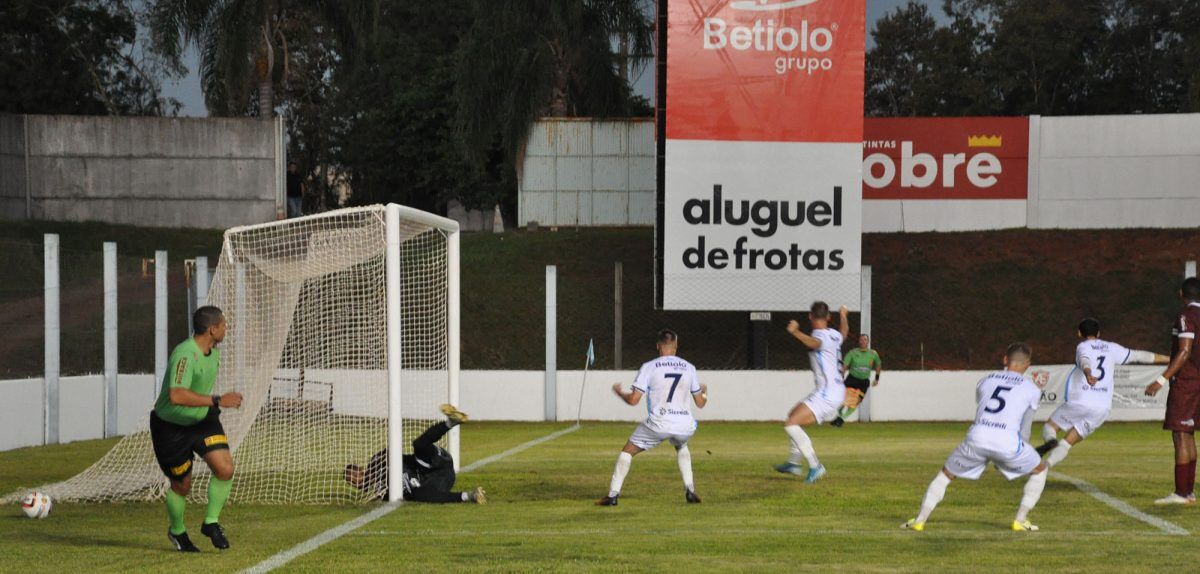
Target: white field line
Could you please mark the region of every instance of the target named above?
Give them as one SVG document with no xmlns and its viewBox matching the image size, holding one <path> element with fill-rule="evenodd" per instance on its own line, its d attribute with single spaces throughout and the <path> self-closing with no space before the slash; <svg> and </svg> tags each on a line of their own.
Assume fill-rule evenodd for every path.
<svg viewBox="0 0 1200 574">
<path fill-rule="evenodd" d="M 931 536 L 943 539 L 996 540 L 1001 536 L 1010 535 L 1008 523 L 997 519 L 995 531 L 970 531 L 958 530 L 949 523 L 927 524 L 925 533 L 916 533 L 899 527 L 884 529 L 828 529 L 808 530 L 764 528 L 705 529 L 701 534 L 693 529 L 681 529 L 631 530 L 627 528 L 556 529 L 544 530 L 518 529 L 503 529 L 499 532 L 491 531 L 460 530 L 456 531 L 438 530 L 363 530 L 352 533 L 352 537 L 389 537 L 396 536 L 442 538 L 446 537 L 467 538 L 471 537 L 492 538 L 496 536 L 515 536 L 529 538 L 639 535 L 651 536 L 684 535 L 691 538 L 760 536 L 793 538 L 805 535 L 916 538 Z M 1073 539 L 1083 536 L 1120 536 L 1124 538 L 1158 538 L 1170 535 L 1159 531 L 1132 532 L 1125 530 L 1043 530 L 1035 534 L 1011 533 L 1012 538 L 1056 538 Z"/>
<path fill-rule="evenodd" d="M 325 531 L 299 544 L 272 556 L 252 567 L 242 571 L 243 574 L 263 574 L 276 569 L 293 560 L 310 552 L 390 513 L 400 507 L 400 503 L 389 503 L 347 522 Z M 495 461 L 500 460 L 579 429 L 578 424 L 522 444 L 498 454 L 481 459 L 461 469 L 460 472 L 471 472 Z"/>
<path fill-rule="evenodd" d="M 1085 481 L 1052 470 L 1050 476 L 1070 483 L 1083 492 L 1104 503 L 1125 515 L 1155 527 L 1167 534 L 1187 536 L 1189 532 L 1185 529 L 1175 524 L 1160 518 L 1145 513 L 1120 500 L 1113 497 L 1101 491 L 1093 485 Z"/>
</svg>

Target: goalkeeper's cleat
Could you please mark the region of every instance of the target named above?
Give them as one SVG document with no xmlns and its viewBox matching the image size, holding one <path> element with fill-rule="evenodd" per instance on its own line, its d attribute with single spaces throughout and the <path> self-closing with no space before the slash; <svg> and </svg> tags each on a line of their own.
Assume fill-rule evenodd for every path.
<svg viewBox="0 0 1200 574">
<path fill-rule="evenodd" d="M 199 553 L 200 551 L 191 541 L 186 531 L 177 535 L 171 533 L 168 528 L 168 538 L 174 546 L 177 551 L 182 552 L 186 552 Z"/>
<path fill-rule="evenodd" d="M 803 474 L 803 468 L 799 465 L 789 461 L 778 465 L 773 466 L 775 470 L 781 473 L 797 475 L 798 476 Z"/>
<path fill-rule="evenodd" d="M 687 503 L 692 503 L 697 504 L 702 502 L 701 498 L 693 491 L 685 488 L 685 499 Z"/>
<path fill-rule="evenodd" d="M 822 477 L 826 475 L 827 471 L 823 464 L 809 470 L 806 477 L 805 482 L 810 484 L 814 483 Z"/>
<path fill-rule="evenodd" d="M 217 523 L 202 524 L 201 529 L 201 533 L 205 536 L 209 537 L 214 547 L 222 550 L 230 548 L 229 542 L 225 535 L 221 526 Z"/>
<path fill-rule="evenodd" d="M 925 529 L 925 522 L 917 522 L 915 518 L 907 521 L 900 526 L 901 528 L 914 531 L 921 532 Z"/>
<path fill-rule="evenodd" d="M 618 506 L 618 501 L 619 495 L 617 496 L 606 496 L 599 500 L 594 504 L 597 506 Z"/>
<path fill-rule="evenodd" d="M 842 427 L 844 423 L 844 419 L 840 416 L 836 418 L 831 422 L 831 426 L 835 427 L 840 428 Z"/>
<path fill-rule="evenodd" d="M 1196 503 L 1194 497 L 1188 497 L 1182 496 L 1176 493 L 1172 493 L 1166 497 L 1154 501 L 1155 505 L 1188 505 Z"/>
<path fill-rule="evenodd" d="M 455 424 L 460 424 L 469 421 L 469 416 L 456 408 L 455 406 L 448 404 L 443 404 L 439 407 L 442 413 L 451 421 Z"/>
<path fill-rule="evenodd" d="M 471 501 L 475 502 L 476 504 L 483 505 L 487 503 L 486 492 L 482 487 L 477 487 L 471 492 L 470 497 Z"/>
<path fill-rule="evenodd" d="M 1051 439 L 1035 449 L 1040 456 L 1045 456 L 1049 452 L 1055 448 L 1059 443 L 1059 439 Z"/>
<path fill-rule="evenodd" d="M 1039 530 L 1039 527 L 1031 523 L 1029 520 L 1019 521 L 1014 520 L 1011 525 L 1011 531 L 1035 532 Z"/>
</svg>

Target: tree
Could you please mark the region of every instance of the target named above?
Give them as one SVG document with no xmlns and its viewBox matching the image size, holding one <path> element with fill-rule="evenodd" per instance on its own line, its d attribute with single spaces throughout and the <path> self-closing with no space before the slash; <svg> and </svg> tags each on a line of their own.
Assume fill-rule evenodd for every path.
<svg viewBox="0 0 1200 574">
<path fill-rule="evenodd" d="M 330 33 L 341 42 L 341 56 L 351 61 L 364 40 L 378 11 L 378 2 L 372 0 L 151 0 L 149 23 L 155 48 L 178 64 L 185 46 L 192 44 L 199 48 L 202 89 L 210 112 L 219 115 L 243 115 L 252 100 L 257 102 L 257 115 L 265 119 L 274 115 L 276 84 L 286 81 L 289 55 L 289 30 L 298 18 L 329 27 Z"/>
<path fill-rule="evenodd" d="M 498 146 L 510 166 L 515 162 L 533 121 L 539 116 L 601 116 L 628 115 L 636 109 L 629 87 L 618 72 L 618 59 L 613 52 L 613 40 L 626 37 L 635 66 L 644 66 L 652 56 L 653 28 L 640 0 L 471 0 L 472 22 L 459 48 L 455 77 L 456 125 L 468 152 L 475 158 L 487 157 Z"/>
<path fill-rule="evenodd" d="M 179 102 L 161 95 L 160 77 L 177 72 L 138 43 L 137 16 L 129 2 L 122 0 L 7 0 L 0 4 L 0 112 L 45 114 L 142 115 L 171 115 L 179 109 Z"/>
<path fill-rule="evenodd" d="M 925 4 L 910 0 L 907 4 L 878 20 L 872 33 L 877 45 L 868 52 L 866 63 L 867 70 L 866 105 L 868 115 L 893 116 L 912 116 L 929 114 L 936 87 L 932 81 L 932 66 L 935 56 L 935 35 L 937 25 Z"/>
</svg>

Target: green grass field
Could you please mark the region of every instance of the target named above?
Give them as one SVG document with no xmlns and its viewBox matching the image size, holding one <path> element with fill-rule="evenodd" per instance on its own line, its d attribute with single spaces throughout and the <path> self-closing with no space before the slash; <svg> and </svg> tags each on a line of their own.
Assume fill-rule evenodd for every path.
<svg viewBox="0 0 1200 574">
<path fill-rule="evenodd" d="M 1192 535 L 1175 537 L 1115 510 L 1060 479 L 1051 478 L 1032 519 L 1043 528 L 1039 533 L 1015 533 L 1007 530 L 1024 482 L 1007 483 L 992 469 L 978 482 L 956 481 L 922 534 L 900 530 L 897 525 L 915 514 L 927 484 L 966 430 L 967 423 L 878 423 L 812 430 L 814 444 L 831 474 L 814 486 L 769 470 L 786 456 L 786 438 L 776 423 L 704 423 L 691 443 L 700 505 L 685 505 L 672 450 L 665 446 L 636 457 L 618 508 L 599 508 L 591 504 L 606 491 L 615 456 L 634 424 L 585 423 L 581 429 L 459 476 L 460 489 L 483 485 L 490 495 L 487 506 L 410 504 L 282 567 L 283 571 L 478 571 L 499 572 L 564 571 L 963 571 L 1148 572 L 1174 568 L 1190 558 L 1200 533 L 1200 507 L 1154 507 L 1152 500 L 1172 490 L 1170 438 L 1153 423 L 1113 423 L 1076 448 L 1055 471 L 1083 480 L 1142 511 L 1188 530 Z M 26 520 L 15 505 L 0 512 L 0 554 L 3 571 L 232 571 L 242 569 L 368 511 L 372 506 L 229 506 L 222 516 L 234 548 L 219 554 L 197 533 L 202 509 L 189 506 L 188 524 L 204 553 L 184 557 L 172 551 L 165 537 L 165 516 L 161 504 L 60 505 L 46 521 Z M 88 465 L 114 443 L 110 440 L 0 452 L 0 493 L 69 476 Z M 532 423 L 477 423 L 463 427 L 463 465 L 567 427 Z"/>
</svg>

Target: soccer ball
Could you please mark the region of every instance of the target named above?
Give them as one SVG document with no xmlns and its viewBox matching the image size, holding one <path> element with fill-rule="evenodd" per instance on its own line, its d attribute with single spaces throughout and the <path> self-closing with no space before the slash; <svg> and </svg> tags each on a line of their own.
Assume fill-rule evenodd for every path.
<svg viewBox="0 0 1200 574">
<path fill-rule="evenodd" d="M 51 511 L 52 507 L 52 501 L 50 495 L 35 491 L 26 495 L 22 502 L 22 508 L 26 516 L 30 518 L 42 519 L 47 517 Z"/>
</svg>

